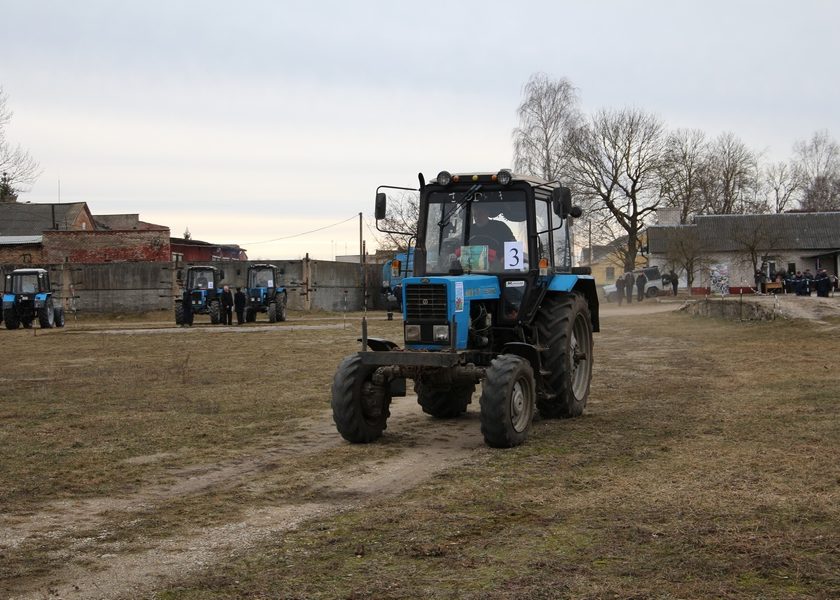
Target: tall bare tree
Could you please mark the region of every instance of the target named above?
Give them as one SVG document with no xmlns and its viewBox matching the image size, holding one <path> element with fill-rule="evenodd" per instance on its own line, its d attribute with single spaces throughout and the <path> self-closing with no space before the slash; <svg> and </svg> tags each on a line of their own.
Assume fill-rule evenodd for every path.
<svg viewBox="0 0 840 600">
<path fill-rule="evenodd" d="M 795 168 L 789 163 L 781 161 L 770 165 L 764 171 L 764 185 L 767 190 L 769 197 L 768 202 L 773 212 L 778 213 L 784 212 L 788 207 L 792 206 L 796 194 L 800 188 L 800 180 L 796 177 Z"/>
<path fill-rule="evenodd" d="M 752 214 L 769 212 L 765 200 L 759 193 L 759 156 L 730 131 L 722 134 L 711 143 L 701 186 L 705 197 L 705 214 Z"/>
<path fill-rule="evenodd" d="M 741 263 L 750 266 L 753 272 L 757 271 L 765 259 L 776 258 L 775 254 L 780 248 L 782 236 L 777 227 L 769 218 L 759 216 L 740 222 L 734 226 L 731 234 L 739 255 Z"/>
<path fill-rule="evenodd" d="M 666 142 L 660 174 L 661 180 L 661 193 L 665 206 L 680 209 L 680 224 L 688 223 L 692 216 L 702 213 L 704 206 L 704 198 L 701 184 L 708 158 L 708 145 L 704 131 L 693 129 L 680 129 L 669 134 Z"/>
<path fill-rule="evenodd" d="M 519 125 L 513 130 L 514 160 L 514 169 L 518 172 L 538 176 L 550 181 L 563 178 L 568 171 L 569 153 L 566 140 L 570 132 L 580 124 L 582 118 L 578 105 L 578 98 L 576 90 L 568 79 L 553 80 L 543 73 L 537 73 L 532 75 L 523 88 L 523 99 L 518 109 Z"/>
<path fill-rule="evenodd" d="M 677 272 L 685 271 L 687 280 L 687 286 L 689 290 L 693 287 L 696 274 L 702 269 L 708 266 L 709 262 L 704 246 L 703 241 L 697 233 L 696 227 L 661 227 L 655 228 L 656 235 L 664 237 L 663 242 L 666 264 Z"/>
<path fill-rule="evenodd" d="M 3 181 L 2 201 L 15 201 L 18 192 L 23 191 L 35 182 L 40 174 L 39 166 L 32 156 L 19 145 L 13 145 L 7 140 L 6 128 L 13 115 L 7 104 L 7 97 L 2 88 L 0 88 L 0 175 Z"/>
<path fill-rule="evenodd" d="M 836 141 L 831 138 L 827 131 L 820 131 L 814 133 L 809 141 L 798 141 L 794 146 L 795 157 L 794 161 L 797 175 L 802 187 L 802 208 L 806 210 L 840 210 L 840 147 Z"/>
<path fill-rule="evenodd" d="M 613 223 L 626 233 L 627 241 L 624 268 L 630 270 L 634 269 L 640 246 L 640 234 L 646 223 L 646 218 L 657 209 L 660 201 L 660 172 L 664 148 L 664 128 L 662 122 L 655 116 L 636 109 L 601 110 L 570 136 L 571 159 L 570 164 L 571 181 L 578 193 L 591 200 L 591 210 L 601 217 L 604 228 L 610 228 Z"/>
</svg>

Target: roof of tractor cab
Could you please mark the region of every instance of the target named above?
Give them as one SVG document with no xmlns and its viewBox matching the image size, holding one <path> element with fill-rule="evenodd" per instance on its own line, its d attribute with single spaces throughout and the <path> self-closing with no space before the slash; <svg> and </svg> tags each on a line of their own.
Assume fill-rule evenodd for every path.
<svg viewBox="0 0 840 600">
<path fill-rule="evenodd" d="M 13 270 L 10 274 L 46 274 L 47 270 L 40 268 L 23 268 L 21 269 L 17 269 Z"/>
<path fill-rule="evenodd" d="M 487 172 L 455 173 L 451 173 L 453 179 L 452 183 L 459 184 L 463 184 L 472 182 L 477 183 L 499 183 L 494 179 L 498 174 L 498 172 Z M 556 181 L 548 181 L 537 176 L 522 174 L 511 172 L 511 183 L 520 181 L 525 182 L 535 187 L 553 187 L 560 184 Z M 438 184 L 436 177 L 429 182 L 431 184 Z M 478 179 L 473 181 L 474 176 Z M 454 180 L 457 176 L 458 180 Z"/>
</svg>

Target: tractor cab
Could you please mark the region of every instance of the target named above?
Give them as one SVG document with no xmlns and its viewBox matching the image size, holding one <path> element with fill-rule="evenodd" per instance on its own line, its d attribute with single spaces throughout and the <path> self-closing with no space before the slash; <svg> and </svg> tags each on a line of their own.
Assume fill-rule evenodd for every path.
<svg viewBox="0 0 840 600">
<path fill-rule="evenodd" d="M 42 328 L 60 327 L 64 326 L 64 315 L 62 306 L 56 306 L 56 301 L 53 297 L 53 291 L 50 283 L 49 272 L 44 269 L 16 269 L 5 276 L 3 299 L 3 320 L 8 329 L 16 329 L 22 325 L 26 328 L 31 327 L 36 318 Z"/>
</svg>

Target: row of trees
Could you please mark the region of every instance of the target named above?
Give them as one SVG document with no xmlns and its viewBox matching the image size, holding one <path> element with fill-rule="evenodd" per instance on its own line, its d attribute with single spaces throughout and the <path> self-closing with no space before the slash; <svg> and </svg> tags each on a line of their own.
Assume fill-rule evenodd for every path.
<svg viewBox="0 0 840 600">
<path fill-rule="evenodd" d="M 19 192 L 34 183 L 40 173 L 39 165 L 30 154 L 18 145 L 13 145 L 7 138 L 6 130 L 12 116 L 12 112 L 8 107 L 7 98 L 1 86 L 0 88 L 0 202 L 11 202 L 15 201 Z"/>
<path fill-rule="evenodd" d="M 518 110 L 518 124 L 513 133 L 515 170 L 562 182 L 571 187 L 582 205 L 599 244 L 627 235 L 620 253 L 626 269 L 633 269 L 640 246 L 640 233 L 651 221 L 652 213 L 664 207 L 677 210 L 680 224 L 689 222 L 696 214 L 755 214 L 781 212 L 794 208 L 810 211 L 840 210 L 840 146 L 825 132 L 814 133 L 810 140 L 796 142 L 792 160 L 766 164 L 761 153 L 750 148 L 731 131 L 712 138 L 697 129 L 668 130 L 659 117 L 636 108 L 600 110 L 589 116 L 582 113 L 576 89 L 568 79 L 553 79 L 543 74 L 534 74 L 523 88 L 523 99 Z"/>
</svg>

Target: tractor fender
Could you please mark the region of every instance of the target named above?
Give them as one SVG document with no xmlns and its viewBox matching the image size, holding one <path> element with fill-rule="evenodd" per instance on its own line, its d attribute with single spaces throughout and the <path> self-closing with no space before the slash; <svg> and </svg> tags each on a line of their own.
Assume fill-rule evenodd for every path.
<svg viewBox="0 0 840 600">
<path fill-rule="evenodd" d="M 528 361 L 536 375 L 541 372 L 539 353 L 535 346 L 531 344 L 520 342 L 509 342 L 504 345 L 502 349 L 502 354 L 510 354 L 518 356 Z"/>
</svg>

